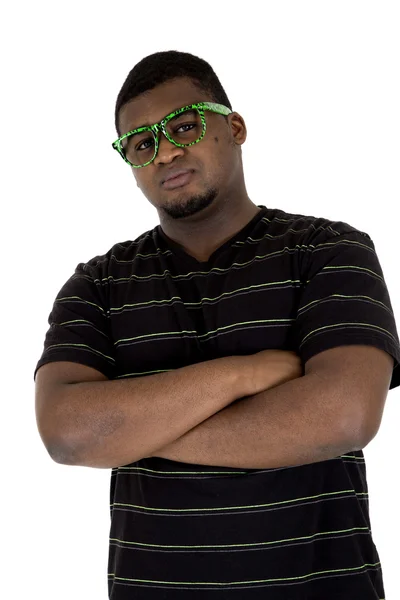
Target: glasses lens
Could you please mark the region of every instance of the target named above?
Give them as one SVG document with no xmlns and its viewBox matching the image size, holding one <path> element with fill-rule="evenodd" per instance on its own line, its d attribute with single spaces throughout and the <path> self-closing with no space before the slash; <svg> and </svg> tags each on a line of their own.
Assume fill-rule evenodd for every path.
<svg viewBox="0 0 400 600">
<path fill-rule="evenodd" d="M 166 125 L 166 129 L 171 138 L 179 144 L 186 145 L 191 144 L 199 140 L 203 131 L 203 124 L 200 115 L 196 109 L 189 109 L 169 119 Z M 129 136 L 122 141 L 122 148 L 127 159 L 135 166 L 142 166 L 154 158 L 155 143 L 155 139 L 152 131 L 145 131 L 143 132 L 134 134 Z"/>
<path fill-rule="evenodd" d="M 203 126 L 200 115 L 196 109 L 188 109 L 185 111 L 180 113 L 169 120 L 166 125 L 166 129 L 173 140 L 180 144 L 186 145 L 197 141 L 201 136 L 203 130 Z"/>
<path fill-rule="evenodd" d="M 129 136 L 123 139 L 121 145 L 125 156 L 129 162 L 136 166 L 141 166 L 149 161 L 153 158 L 155 150 L 155 139 L 153 133 L 150 131 L 144 131 Z"/>
</svg>

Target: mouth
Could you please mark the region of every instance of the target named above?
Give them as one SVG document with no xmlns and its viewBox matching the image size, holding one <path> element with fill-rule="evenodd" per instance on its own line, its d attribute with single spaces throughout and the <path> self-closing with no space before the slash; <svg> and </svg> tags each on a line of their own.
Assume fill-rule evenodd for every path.
<svg viewBox="0 0 400 600">
<path fill-rule="evenodd" d="M 192 178 L 194 173 L 193 174 L 193 170 L 188 172 L 184 173 L 172 178 L 165 181 L 164 181 L 162 185 L 164 189 L 174 189 L 178 187 L 181 187 L 188 184 Z"/>
</svg>

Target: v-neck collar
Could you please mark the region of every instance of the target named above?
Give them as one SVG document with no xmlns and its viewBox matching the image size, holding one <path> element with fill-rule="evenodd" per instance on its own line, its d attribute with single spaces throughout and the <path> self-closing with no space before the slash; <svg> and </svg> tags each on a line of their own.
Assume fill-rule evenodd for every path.
<svg viewBox="0 0 400 600">
<path fill-rule="evenodd" d="M 208 268 L 210 264 L 217 260 L 222 253 L 233 244 L 239 241 L 245 241 L 252 230 L 258 222 L 260 220 L 264 217 L 268 209 L 263 205 L 257 205 L 260 209 L 248 223 L 244 227 L 225 242 L 213 252 L 207 261 L 199 261 L 194 257 L 185 252 L 178 244 L 165 235 L 160 225 L 156 226 L 156 231 L 166 247 L 173 253 L 175 257 L 188 263 L 197 268 Z"/>
</svg>

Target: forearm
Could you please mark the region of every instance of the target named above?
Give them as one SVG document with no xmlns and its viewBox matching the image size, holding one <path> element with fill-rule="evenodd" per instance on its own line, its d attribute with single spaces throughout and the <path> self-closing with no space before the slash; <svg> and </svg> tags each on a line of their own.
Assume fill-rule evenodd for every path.
<svg viewBox="0 0 400 600">
<path fill-rule="evenodd" d="M 334 396 L 338 394 L 334 387 L 312 374 L 308 374 L 230 405 L 212 416 L 173 442 L 152 455 L 180 462 L 237 468 L 261 469 L 294 466 L 327 460 L 356 449 L 356 444 L 345 431 L 350 415 L 345 414 L 345 402 L 341 411 L 341 399 Z M 357 423 L 357 415 L 354 415 L 354 423 Z M 343 415 L 342 419 L 337 415 Z"/>
<path fill-rule="evenodd" d="M 81 382 L 66 384 L 54 391 L 58 402 L 48 401 L 48 409 L 41 419 L 41 433 L 52 451 L 52 455 L 57 462 L 99 468 L 110 468 L 135 462 L 174 441 L 241 396 L 252 393 L 254 388 L 249 382 L 245 362 L 239 355 L 206 361 L 158 374 L 123 380 Z"/>
</svg>

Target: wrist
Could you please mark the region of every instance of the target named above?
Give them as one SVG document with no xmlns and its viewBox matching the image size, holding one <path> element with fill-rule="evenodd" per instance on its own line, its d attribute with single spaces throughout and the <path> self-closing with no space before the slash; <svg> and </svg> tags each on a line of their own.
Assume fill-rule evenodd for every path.
<svg viewBox="0 0 400 600">
<path fill-rule="evenodd" d="M 254 373 L 252 368 L 252 364 L 248 356 L 232 356 L 227 358 L 229 365 L 231 381 L 231 388 L 234 391 L 235 399 L 244 398 L 242 397 L 254 395 L 256 392 L 254 384 Z"/>
</svg>

